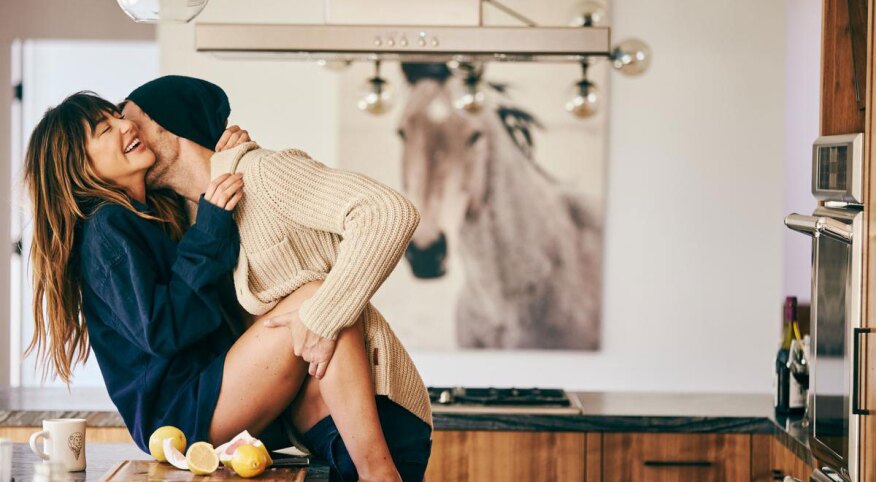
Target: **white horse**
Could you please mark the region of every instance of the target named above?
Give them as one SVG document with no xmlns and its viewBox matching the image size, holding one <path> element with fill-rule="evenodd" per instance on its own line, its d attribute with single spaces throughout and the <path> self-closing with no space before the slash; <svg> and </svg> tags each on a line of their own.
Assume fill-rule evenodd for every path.
<svg viewBox="0 0 876 482">
<path fill-rule="evenodd" d="M 465 271 L 465 281 L 457 306 L 457 341 L 462 348 L 509 348 L 598 349 L 600 338 L 601 274 L 602 238 L 600 222 L 580 196 L 565 190 L 531 160 L 530 126 L 536 121 L 519 109 L 487 107 L 477 114 L 454 109 L 451 83 L 459 82 L 440 68 L 431 75 L 416 74 L 417 65 L 404 68 L 412 88 L 397 132 L 403 141 L 403 189 L 421 212 L 421 222 L 405 255 L 417 277 L 429 278 L 443 275 L 448 242 L 457 244 Z"/>
</svg>

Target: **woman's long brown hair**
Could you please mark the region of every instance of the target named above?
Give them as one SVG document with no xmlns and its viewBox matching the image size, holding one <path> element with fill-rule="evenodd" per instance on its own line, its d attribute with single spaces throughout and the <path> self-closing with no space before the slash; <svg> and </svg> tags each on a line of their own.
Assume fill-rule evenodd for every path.
<svg viewBox="0 0 876 482">
<path fill-rule="evenodd" d="M 79 92 L 69 97 L 56 107 L 48 110 L 33 132 L 26 151 L 24 179 L 33 211 L 33 237 L 30 255 L 33 272 L 33 303 L 34 335 L 26 352 L 27 356 L 36 351 L 43 370 L 43 381 L 48 377 L 50 367 L 57 377 L 69 385 L 74 367 L 87 360 L 90 353 L 85 319 L 81 312 L 82 302 L 82 284 L 77 247 L 77 226 L 103 205 L 116 204 L 123 206 L 142 218 L 160 222 L 170 237 L 177 240 L 182 237 L 186 224 L 181 198 L 173 192 L 149 192 L 146 199 L 152 213 L 138 212 L 124 190 L 100 179 L 92 167 L 86 152 L 86 139 L 100 121 L 117 113 L 116 106 L 90 92 Z"/>
</svg>

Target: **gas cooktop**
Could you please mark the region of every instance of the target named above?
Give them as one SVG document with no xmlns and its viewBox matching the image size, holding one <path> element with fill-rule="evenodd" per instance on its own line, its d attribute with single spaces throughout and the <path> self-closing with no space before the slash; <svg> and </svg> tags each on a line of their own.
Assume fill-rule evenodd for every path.
<svg viewBox="0 0 876 482">
<path fill-rule="evenodd" d="M 571 398 L 563 389 L 537 388 L 497 388 L 432 387 L 428 389 L 434 413 L 460 412 L 471 413 L 517 413 L 540 414 L 580 414 L 580 408 L 577 399 Z"/>
</svg>

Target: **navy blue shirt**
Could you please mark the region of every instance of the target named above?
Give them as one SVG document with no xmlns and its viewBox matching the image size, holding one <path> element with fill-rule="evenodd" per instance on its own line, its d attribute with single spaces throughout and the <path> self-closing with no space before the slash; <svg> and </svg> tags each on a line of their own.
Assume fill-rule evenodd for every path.
<svg viewBox="0 0 876 482">
<path fill-rule="evenodd" d="M 195 223 L 178 243 L 171 240 L 156 221 L 145 220 L 120 205 L 104 205 L 80 225 L 77 243 L 81 261 L 83 312 L 91 344 L 110 396 L 123 418 L 136 444 L 147 452 L 150 434 L 161 425 L 172 425 L 182 429 L 190 443 L 208 439 L 209 428 L 221 384 L 225 355 L 236 338 L 222 314 L 220 287 L 236 263 L 239 249 L 239 237 L 232 213 L 207 202 L 201 197 Z M 133 202 L 138 211 L 148 212 L 148 206 Z"/>
</svg>

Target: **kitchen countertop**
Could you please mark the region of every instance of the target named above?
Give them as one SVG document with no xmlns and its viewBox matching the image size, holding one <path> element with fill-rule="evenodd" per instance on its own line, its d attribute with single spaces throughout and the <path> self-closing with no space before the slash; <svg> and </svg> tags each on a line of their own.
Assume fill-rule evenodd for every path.
<svg viewBox="0 0 876 482">
<path fill-rule="evenodd" d="M 64 480 L 75 481 L 97 481 L 118 463 L 124 460 L 152 460 L 149 456 L 140 451 L 135 445 L 122 443 L 87 443 L 86 450 L 87 469 L 83 472 L 68 473 Z M 13 444 L 13 468 L 12 475 L 15 482 L 29 482 L 33 479 L 34 463 L 41 461 L 30 449 L 26 444 Z M 308 473 L 305 482 L 328 481 L 328 468 L 321 465 L 314 465 L 308 468 Z"/>
<path fill-rule="evenodd" d="M 798 418 L 787 419 L 775 416 L 770 395 L 722 394 L 601 393 L 590 392 L 568 392 L 579 401 L 582 413 L 555 415 L 442 413 L 438 411 L 433 415 L 435 430 L 494 430 L 527 431 L 719 433 L 754 433 L 775 435 L 780 441 L 800 458 L 808 463 L 812 462 L 805 429 Z M 89 427 L 124 427 L 124 423 L 103 388 L 74 388 L 69 391 L 62 388 L 0 388 L 0 426 L 39 426 L 44 418 L 86 418 Z"/>
</svg>

